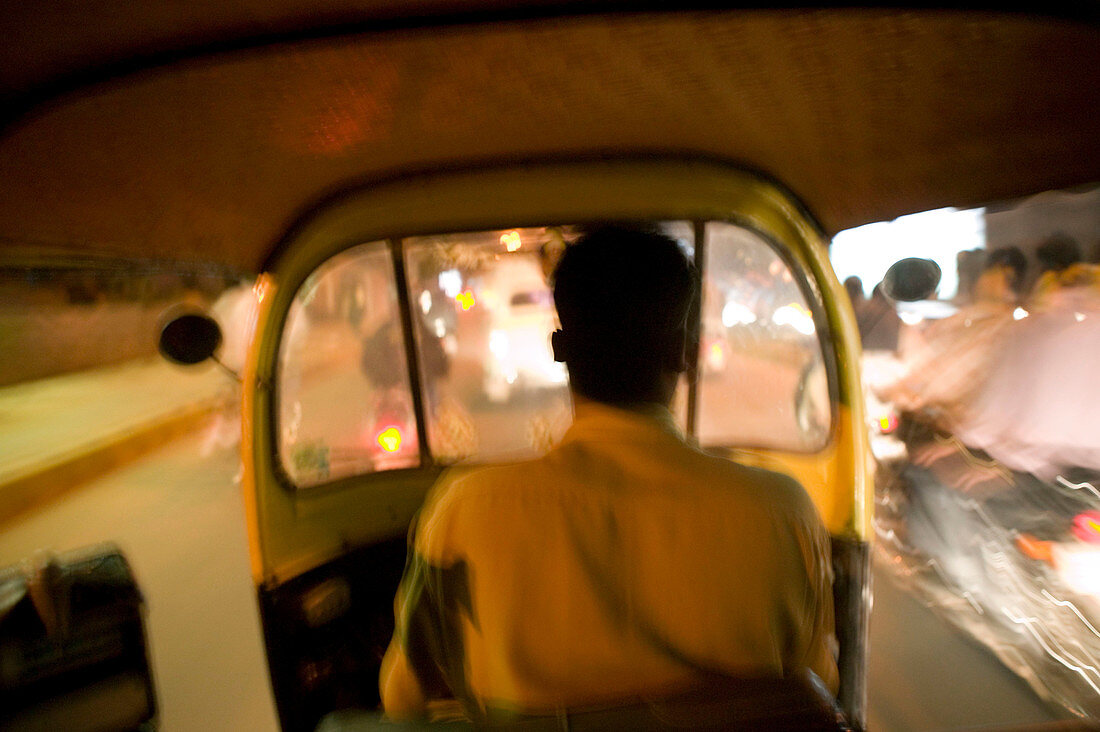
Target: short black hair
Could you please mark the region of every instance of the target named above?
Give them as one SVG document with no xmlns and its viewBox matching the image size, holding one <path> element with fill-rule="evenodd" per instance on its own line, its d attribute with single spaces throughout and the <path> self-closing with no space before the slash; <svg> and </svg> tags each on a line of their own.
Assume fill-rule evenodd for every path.
<svg viewBox="0 0 1100 732">
<path fill-rule="evenodd" d="M 850 299 L 854 301 L 864 297 L 862 278 L 853 275 L 844 280 L 843 285 Z"/>
<path fill-rule="evenodd" d="M 1060 271 L 1082 260 L 1081 248 L 1075 239 L 1063 233 L 1059 232 L 1045 239 L 1036 249 L 1036 255 L 1044 271 Z"/>
<path fill-rule="evenodd" d="M 588 398 L 607 403 L 628 403 L 647 400 L 660 380 L 672 349 L 681 348 L 696 286 L 695 270 L 676 241 L 654 228 L 639 225 L 607 224 L 587 228 L 583 235 L 565 249 L 553 276 L 553 293 L 567 348 L 565 358 L 574 390 Z"/>
<path fill-rule="evenodd" d="M 987 269 L 994 267 L 1006 267 L 1012 270 L 1013 274 L 1010 285 L 1013 290 L 1018 292 L 1022 284 L 1027 267 L 1027 257 L 1020 248 L 1015 246 L 1007 246 L 995 249 L 989 254 L 986 264 Z"/>
</svg>

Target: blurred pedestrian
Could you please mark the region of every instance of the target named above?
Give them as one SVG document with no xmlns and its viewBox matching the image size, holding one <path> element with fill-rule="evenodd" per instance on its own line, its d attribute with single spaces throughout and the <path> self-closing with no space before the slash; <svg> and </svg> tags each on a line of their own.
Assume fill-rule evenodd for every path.
<svg viewBox="0 0 1100 732">
<path fill-rule="evenodd" d="M 1059 235 L 1047 239 L 1036 251 L 1044 272 L 1028 300 L 1025 317 L 1012 328 L 1002 356 L 990 370 L 969 414 L 956 428 L 965 443 L 983 449 L 1009 467 L 1047 478 L 1073 466 L 1100 470 L 1100 431 L 1091 428 L 1096 404 L 1100 402 L 1100 381 L 1096 377 L 1095 363 L 1100 357 L 1100 267 L 1080 262 L 1081 248 L 1069 236 Z"/>
<path fill-rule="evenodd" d="M 993 250 L 986 259 L 986 264 L 974 285 L 974 300 L 980 304 L 1001 303 L 1016 303 L 1020 298 L 1027 267 L 1027 259 L 1021 249 L 1015 246 L 1007 246 Z"/>
<path fill-rule="evenodd" d="M 881 282 L 874 287 L 871 297 L 857 313 L 857 320 L 864 351 L 876 350 L 896 352 L 898 345 L 898 338 L 901 322 L 894 304 L 886 295 Z"/>
<path fill-rule="evenodd" d="M 241 434 L 241 402 L 240 377 L 243 371 L 255 324 L 257 299 L 252 282 L 243 281 L 224 290 L 210 308 L 209 314 L 218 322 L 222 335 L 221 344 L 216 354 L 219 363 L 237 375 L 236 380 L 229 375 L 221 392 L 225 402 L 216 412 L 200 448 L 200 454 L 207 456 L 217 449 L 235 448 L 239 442 Z M 242 474 L 240 466 L 234 480 L 238 482 Z"/>
<path fill-rule="evenodd" d="M 1012 323 L 1027 265 L 1026 258 L 1018 247 L 1003 247 L 990 253 L 972 288 L 972 301 L 964 305 L 952 316 L 932 323 L 923 332 L 923 345 L 906 355 L 904 376 L 883 390 L 883 395 L 908 410 L 928 410 L 942 426 L 949 429 L 966 415 L 974 397 L 997 364 Z"/>
<path fill-rule="evenodd" d="M 1041 273 L 1029 296 L 1029 308 L 1038 311 L 1051 306 L 1050 298 L 1075 280 L 1088 276 L 1093 267 L 1082 263 L 1082 250 L 1074 239 L 1064 234 L 1059 233 L 1047 238 L 1036 250 L 1036 255 L 1039 262 Z"/>
<path fill-rule="evenodd" d="M 862 280 L 857 276 L 850 276 L 844 280 L 843 285 L 854 308 L 858 309 L 866 299 L 864 293 Z"/>
</svg>

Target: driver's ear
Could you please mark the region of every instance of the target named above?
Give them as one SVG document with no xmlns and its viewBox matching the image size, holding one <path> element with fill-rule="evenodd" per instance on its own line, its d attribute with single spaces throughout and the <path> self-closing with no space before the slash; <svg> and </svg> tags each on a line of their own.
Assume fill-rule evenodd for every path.
<svg viewBox="0 0 1100 732">
<path fill-rule="evenodd" d="M 553 355 L 555 362 L 567 362 L 567 356 L 566 337 L 562 330 L 558 329 L 551 334 L 551 344 Z"/>
</svg>

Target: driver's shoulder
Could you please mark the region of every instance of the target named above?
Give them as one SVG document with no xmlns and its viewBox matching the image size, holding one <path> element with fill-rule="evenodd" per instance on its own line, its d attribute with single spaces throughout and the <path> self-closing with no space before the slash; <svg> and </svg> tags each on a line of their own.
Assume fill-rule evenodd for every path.
<svg viewBox="0 0 1100 732">
<path fill-rule="evenodd" d="M 815 511 L 812 501 L 808 493 L 798 480 L 786 474 L 760 467 L 745 465 L 715 456 L 704 455 L 708 471 L 707 479 L 712 481 L 716 489 L 729 491 L 736 490 L 740 498 L 757 504 L 764 508 L 777 509 L 797 515 L 805 513 L 812 515 Z"/>
<path fill-rule="evenodd" d="M 483 501 L 496 500 L 520 490 L 538 476 L 546 474 L 551 468 L 545 464 L 544 457 L 525 460 L 487 465 L 455 467 L 449 468 L 437 481 L 432 490 L 435 500 L 430 502 L 436 511 L 453 510 L 457 507 Z"/>
</svg>

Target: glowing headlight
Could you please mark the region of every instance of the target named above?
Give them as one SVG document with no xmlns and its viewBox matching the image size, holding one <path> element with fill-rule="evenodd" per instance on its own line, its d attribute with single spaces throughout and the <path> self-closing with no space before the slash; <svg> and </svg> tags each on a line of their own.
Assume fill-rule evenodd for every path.
<svg viewBox="0 0 1100 732">
<path fill-rule="evenodd" d="M 518 251 L 522 245 L 521 237 L 518 231 L 511 231 L 501 235 L 500 240 L 501 244 L 510 253 Z"/>
<path fill-rule="evenodd" d="M 722 311 L 721 317 L 723 325 L 728 328 L 741 324 L 745 325 L 754 323 L 757 319 L 755 314 L 747 307 L 740 303 L 731 301 L 726 303 Z"/>
<path fill-rule="evenodd" d="M 462 286 L 462 277 L 459 271 L 455 269 L 450 269 L 439 273 L 438 280 L 438 285 L 448 298 L 455 298 L 461 292 Z"/>
<path fill-rule="evenodd" d="M 1060 544 L 1053 544 L 1053 561 L 1059 576 L 1066 585 L 1078 593 L 1100 597 L 1100 548 L 1095 545 L 1078 545 L 1068 546 Z"/>
<path fill-rule="evenodd" d="M 772 321 L 778 325 L 789 325 L 803 335 L 814 335 L 815 327 L 811 313 L 804 307 L 796 303 L 791 303 L 777 309 L 772 316 Z"/>
<path fill-rule="evenodd" d="M 510 349 L 509 337 L 505 331 L 499 330 L 492 330 L 489 339 L 489 347 L 490 351 L 498 360 L 502 360 L 507 357 Z"/>
</svg>

